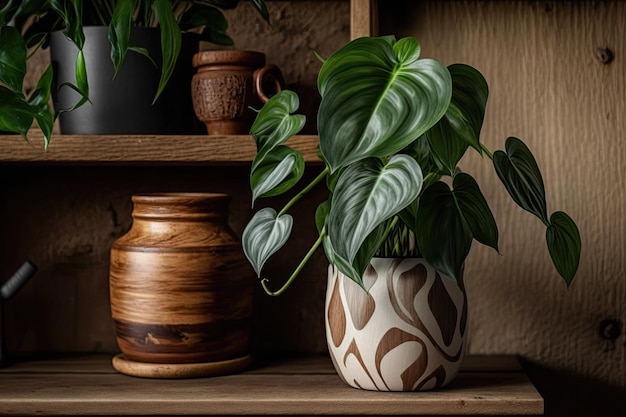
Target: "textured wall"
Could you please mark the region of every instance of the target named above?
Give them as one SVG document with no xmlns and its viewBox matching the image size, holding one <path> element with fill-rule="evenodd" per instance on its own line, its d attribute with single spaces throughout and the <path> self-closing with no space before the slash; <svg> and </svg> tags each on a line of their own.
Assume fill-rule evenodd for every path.
<svg viewBox="0 0 626 417">
<path fill-rule="evenodd" d="M 237 9 L 225 12 L 231 24 L 229 32 L 235 43 L 235 48 L 256 50 L 266 53 L 267 63 L 273 63 L 281 68 L 288 88 L 297 92 L 301 98 L 301 112 L 307 116 L 307 124 L 303 133 L 315 133 L 315 115 L 319 100 L 317 92 L 317 72 L 321 65 L 314 52 L 326 57 L 349 40 L 350 20 L 350 1 L 316 1 L 272 1 L 267 4 L 271 11 L 270 25 L 266 24 L 258 15 L 250 4 L 243 2 Z"/>
<path fill-rule="evenodd" d="M 467 264 L 466 273 L 471 322 L 470 351 L 484 353 L 518 353 L 538 362 L 626 386 L 626 351 L 624 333 L 613 344 L 599 338 L 599 325 L 605 317 L 626 321 L 626 286 L 625 271 L 626 228 L 623 162 L 625 157 L 626 57 L 626 2 L 405 2 L 395 2 L 395 9 L 381 8 L 381 32 L 416 36 L 422 44 L 424 56 L 436 57 L 446 64 L 464 62 L 481 70 L 490 84 L 491 93 L 482 140 L 492 150 L 502 148 L 507 135 L 522 137 L 534 152 L 543 171 L 550 211 L 565 210 L 578 222 L 583 241 L 582 259 L 577 279 L 568 291 L 552 267 L 545 246 L 544 229 L 539 221 L 513 204 L 498 181 L 489 161 L 474 157 L 465 160 L 461 168 L 475 174 L 500 226 L 501 255 L 478 245 L 474 247 Z M 609 63 L 602 62 L 605 47 L 613 51 L 614 60 Z"/>
</svg>

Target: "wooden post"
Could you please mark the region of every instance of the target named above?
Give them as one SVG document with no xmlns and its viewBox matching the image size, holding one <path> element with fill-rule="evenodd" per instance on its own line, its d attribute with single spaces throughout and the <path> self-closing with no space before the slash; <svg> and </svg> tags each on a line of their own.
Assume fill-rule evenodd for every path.
<svg viewBox="0 0 626 417">
<path fill-rule="evenodd" d="M 351 39 L 367 36 L 377 36 L 378 32 L 378 21 L 377 16 L 378 0 L 351 0 Z"/>
</svg>

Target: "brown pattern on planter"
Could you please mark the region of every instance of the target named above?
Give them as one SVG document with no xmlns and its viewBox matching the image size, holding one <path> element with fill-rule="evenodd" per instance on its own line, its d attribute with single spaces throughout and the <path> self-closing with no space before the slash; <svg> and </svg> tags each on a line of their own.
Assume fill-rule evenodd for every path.
<svg viewBox="0 0 626 417">
<path fill-rule="evenodd" d="M 411 334 L 397 328 L 393 328 L 388 331 L 378 343 L 375 358 L 376 368 L 379 376 L 384 380 L 381 367 L 382 360 L 391 351 L 401 345 L 408 342 L 416 342 L 422 346 L 422 352 L 416 360 L 404 370 L 401 376 L 403 383 L 403 390 L 407 391 L 412 389 L 423 375 L 426 370 L 428 363 L 428 355 L 426 346 L 422 340 Z"/>
<path fill-rule="evenodd" d="M 440 366 L 423 380 L 414 390 L 420 390 L 424 388 L 434 377 L 435 379 L 435 383 L 432 387 L 432 389 L 437 389 L 442 387 L 446 378 L 446 373 L 445 369 L 441 366 Z"/>
<path fill-rule="evenodd" d="M 364 328 L 371 318 L 375 310 L 376 304 L 372 296 L 351 279 L 342 279 L 343 287 L 347 306 L 347 310 L 356 329 L 360 330 Z M 368 265 L 368 268 L 365 273 L 363 278 L 365 288 L 370 288 L 377 281 L 377 275 L 372 267 Z"/>
<path fill-rule="evenodd" d="M 436 273 L 434 282 L 428 294 L 428 302 L 431 310 L 438 324 L 445 345 L 448 346 L 453 342 L 458 315 L 457 308 L 447 291 L 442 281 L 442 278 L 439 273 Z"/>
<path fill-rule="evenodd" d="M 328 307 L 327 315 L 327 319 L 330 324 L 330 330 L 333 343 L 336 347 L 340 346 L 344 338 L 346 329 L 346 319 L 344 307 L 342 303 L 339 291 L 339 279 L 337 279 L 333 287 Z M 336 270 L 335 273 L 339 273 Z"/>
<path fill-rule="evenodd" d="M 357 344 L 354 339 L 353 339 L 345 353 L 343 360 L 344 365 L 346 365 L 349 356 L 352 355 L 356 358 L 362 369 L 370 379 L 373 384 L 376 385 L 367 367 L 364 362 L 363 358 Z M 354 384 L 358 384 L 356 380 L 353 380 Z"/>
<path fill-rule="evenodd" d="M 468 312 L 468 308 L 466 300 L 465 300 L 463 304 L 462 314 L 461 315 L 459 327 L 461 336 L 464 338 L 467 327 Z"/>
<path fill-rule="evenodd" d="M 427 271 L 423 264 L 418 264 L 410 270 L 401 273 L 398 282 L 398 293 L 396 294 L 391 281 L 392 276 L 388 276 L 388 285 L 391 301 L 395 311 L 401 317 L 408 323 L 414 326 L 418 325 L 419 319 L 414 304 L 415 298 L 427 281 Z M 408 310 L 409 315 L 405 314 Z"/>
</svg>

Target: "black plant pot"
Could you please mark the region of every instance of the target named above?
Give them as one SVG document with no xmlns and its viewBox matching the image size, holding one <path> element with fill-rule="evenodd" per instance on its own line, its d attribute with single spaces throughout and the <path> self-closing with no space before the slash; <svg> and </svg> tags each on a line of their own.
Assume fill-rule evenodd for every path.
<svg viewBox="0 0 626 417">
<path fill-rule="evenodd" d="M 110 46 L 107 27 L 84 27 L 85 38 L 84 51 L 88 78 L 90 102 L 71 112 L 63 112 L 59 117 L 61 134 L 192 134 L 201 132 L 201 126 L 194 114 L 191 97 L 191 81 L 194 71 L 191 63 L 193 55 L 198 49 L 198 38 L 192 34 L 183 34 L 183 44 L 178 62 L 165 90 L 154 105 L 152 103 L 157 90 L 161 72 L 161 61 L 160 30 L 152 28 L 132 28 L 130 45 L 147 48 L 154 62 L 137 53 L 129 51 L 118 73 L 114 79 L 114 69 L 110 56 Z M 81 97 L 73 89 L 61 85 L 66 82 L 75 83 L 75 64 L 77 48 L 59 32 L 54 32 L 50 40 L 50 51 L 54 74 L 53 102 L 56 110 L 71 108 Z"/>
</svg>

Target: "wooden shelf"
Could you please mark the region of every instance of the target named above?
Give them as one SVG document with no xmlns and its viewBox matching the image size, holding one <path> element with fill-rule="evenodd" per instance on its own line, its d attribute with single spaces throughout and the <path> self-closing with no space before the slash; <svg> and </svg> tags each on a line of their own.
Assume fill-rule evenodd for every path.
<svg viewBox="0 0 626 417">
<path fill-rule="evenodd" d="M 0 135 L 0 163 L 29 164 L 76 164 L 80 165 L 119 164 L 127 165 L 152 164 L 227 164 L 250 163 L 256 154 L 256 146 L 252 138 L 246 135 L 236 136 L 205 136 L 117 135 L 57 135 L 52 137 L 48 150 L 44 152 L 42 135 L 32 134 L 30 145 L 17 135 Z M 302 153 L 306 162 L 319 162 L 317 155 L 318 136 L 297 136 L 289 139 L 288 144 Z"/>
<path fill-rule="evenodd" d="M 390 393 L 362 391 L 347 387 L 336 374 L 328 356 L 273 360 L 258 360 L 251 370 L 240 374 L 212 378 L 169 380 L 135 378 L 116 373 L 111 366 L 111 355 L 91 355 L 52 360 L 41 360 L 16 363 L 11 367 L 0 370 L 0 415 L 165 415 L 169 414 L 202 415 L 266 414 L 351 415 L 375 414 L 380 415 L 542 415 L 544 401 L 524 374 L 515 364 L 515 358 L 468 357 L 464 369 L 448 388 L 439 391 L 418 393 Z"/>
</svg>

